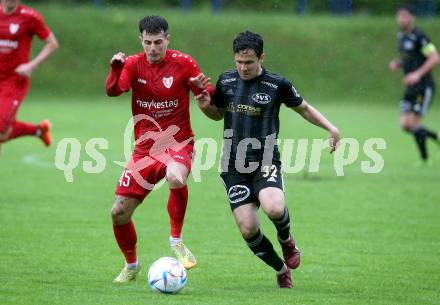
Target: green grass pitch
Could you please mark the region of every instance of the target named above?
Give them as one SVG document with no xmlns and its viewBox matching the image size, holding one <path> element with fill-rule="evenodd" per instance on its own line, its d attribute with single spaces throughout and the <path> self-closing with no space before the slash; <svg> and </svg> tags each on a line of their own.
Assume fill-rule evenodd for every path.
<svg viewBox="0 0 440 305">
<path fill-rule="evenodd" d="M 311 174 L 302 173 L 285 175 L 286 198 L 293 220 L 293 230 L 303 254 L 302 266 L 293 275 L 295 286 L 293 290 L 281 290 L 276 287 L 274 272 L 251 254 L 241 238 L 232 217 L 216 168 L 202 173 L 202 183 L 189 182 L 190 194 L 184 233 L 185 241 L 198 258 L 199 266 L 189 272 L 187 286 L 180 294 L 171 296 L 155 293 L 147 286 L 146 275 L 149 265 L 159 257 L 172 255 L 168 245 L 169 224 L 166 209 L 167 191 L 165 187 L 151 194 L 137 211 L 134 218 L 138 233 L 138 251 L 143 269 L 136 283 L 120 286 L 111 283 L 124 263 L 113 237 L 110 216 L 114 188 L 122 169 L 112 162 L 123 160 L 122 133 L 130 116 L 129 96 L 117 99 L 107 99 L 103 97 L 48 99 L 31 96 L 26 100 L 19 114 L 20 119 L 34 122 L 48 116 L 54 123 L 54 145 L 46 150 L 38 140 L 31 138 L 19 140 L 5 144 L 0 159 L 0 207 L 0 303 L 4 305 L 21 304 L 105 305 L 141 304 L 236 305 L 257 304 L 330 304 L 341 305 L 438 304 L 440 276 L 440 192 L 438 188 L 440 169 L 439 147 L 430 144 L 433 164 L 422 167 L 415 165 L 418 158 L 413 140 L 398 129 L 398 103 L 369 105 L 368 101 L 358 101 L 357 105 L 335 101 L 320 101 L 316 106 L 339 126 L 343 136 L 359 139 L 360 143 L 373 136 L 386 139 L 387 149 L 381 152 L 386 162 L 382 173 L 366 175 L 360 171 L 360 162 L 366 158 L 362 153 L 356 162 L 346 167 L 344 177 L 337 177 L 333 169 L 332 158 L 326 154 L 322 159 L 320 172 Z M 55 149 L 59 141 L 66 137 L 77 137 L 82 145 L 80 167 L 73 171 L 74 183 L 66 183 L 62 172 L 54 167 Z M 303 122 L 297 114 L 283 107 L 281 118 L 281 138 L 326 138 L 325 132 Z M 110 148 L 102 151 L 107 161 L 105 171 L 99 174 L 87 174 L 82 171 L 81 162 L 91 160 L 84 152 L 84 144 L 91 138 L 107 138 Z M 194 105 L 191 110 L 193 127 L 197 137 L 212 137 L 220 143 L 222 123 L 208 121 Z M 440 110 L 435 104 L 428 116 L 427 124 L 438 130 Z M 275 241 L 275 229 L 262 214 L 262 230 Z"/>
</svg>

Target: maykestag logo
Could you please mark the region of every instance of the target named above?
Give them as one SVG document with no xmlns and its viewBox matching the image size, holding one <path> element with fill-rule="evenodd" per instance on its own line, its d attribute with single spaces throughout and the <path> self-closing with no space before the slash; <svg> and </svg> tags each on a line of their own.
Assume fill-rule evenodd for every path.
<svg viewBox="0 0 440 305">
<path fill-rule="evenodd" d="M 195 182 L 202 182 L 202 172 L 216 168 L 218 172 L 226 172 L 229 166 L 233 166 L 238 173 L 249 173 L 259 169 L 264 170 L 263 164 L 271 164 L 275 149 L 281 153 L 282 172 L 286 174 L 293 174 L 302 172 L 315 173 L 320 172 L 323 155 L 329 148 L 329 139 L 277 139 L 275 134 L 267 136 L 263 141 L 253 138 L 241 139 L 237 145 L 232 147 L 234 132 L 231 128 L 223 132 L 223 142 L 210 138 L 200 138 L 193 143 L 195 152 L 192 162 L 190 174 Z M 129 173 L 137 183 L 147 189 L 155 189 L 163 185 L 165 178 L 157 185 L 148 181 L 142 175 L 143 170 L 157 162 L 167 165 L 173 162 L 183 161 L 181 156 L 177 153 L 195 140 L 191 137 L 179 143 L 175 138 L 180 130 L 179 126 L 173 125 L 164 130 L 152 117 L 145 115 L 136 115 L 129 120 L 124 132 L 123 146 L 125 160 L 112 162 L 124 169 L 123 175 Z M 331 160 L 326 160 L 325 166 L 327 171 L 329 166 L 336 176 L 345 176 L 345 169 L 349 166 L 357 166 L 360 171 L 365 174 L 378 174 L 384 169 L 384 159 L 380 151 L 386 150 L 386 141 L 382 138 L 369 138 L 362 142 L 352 138 L 342 138 Z M 81 142 L 75 138 L 65 138 L 58 142 L 54 161 L 56 168 L 62 171 L 67 182 L 74 182 L 73 171 L 79 167 L 82 148 Z M 109 140 L 102 138 L 92 138 L 84 145 L 85 153 L 89 159 L 82 162 L 82 170 L 87 173 L 96 174 L 104 172 L 107 166 L 107 160 L 102 152 L 109 149 Z M 148 143 L 149 153 L 133 160 L 132 153 L 134 126 L 146 120 L 150 126 L 156 126 L 156 130 L 151 130 L 139 136 L 133 143 L 137 146 L 144 146 Z M 264 151 L 260 162 L 246 162 L 246 155 L 253 150 Z M 187 177 L 181 177 L 179 172 L 172 173 L 180 181 L 185 181 Z M 233 197 L 240 195 L 243 190 L 238 190 Z"/>
<path fill-rule="evenodd" d="M 17 49 L 18 47 L 18 41 L 6 40 L 4 40 L 0 39 L 0 47 L 5 47 L 13 49 Z"/>
<path fill-rule="evenodd" d="M 148 108 L 149 110 L 154 109 L 160 109 L 173 108 L 177 108 L 179 104 L 179 100 L 177 98 L 176 100 L 168 101 L 157 101 L 153 100 L 149 101 L 136 100 L 136 103 L 139 107 L 144 108 Z"/>
</svg>

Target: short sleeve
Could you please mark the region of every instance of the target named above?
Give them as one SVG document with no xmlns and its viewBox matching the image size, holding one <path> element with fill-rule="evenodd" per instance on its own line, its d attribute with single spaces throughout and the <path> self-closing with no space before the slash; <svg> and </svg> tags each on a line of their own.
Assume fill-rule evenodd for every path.
<svg viewBox="0 0 440 305">
<path fill-rule="evenodd" d="M 196 95 L 200 94 L 203 90 L 193 85 L 190 79 L 200 74 L 200 69 L 197 63 L 190 55 L 186 55 L 182 54 L 185 67 L 186 71 L 186 82 L 187 84 L 190 88 L 192 92 Z"/>
<path fill-rule="evenodd" d="M 280 85 L 280 101 L 286 105 L 288 107 L 296 107 L 300 105 L 302 103 L 303 99 L 295 87 L 289 80 L 285 79 L 283 79 Z"/>
<path fill-rule="evenodd" d="M 186 56 L 187 61 L 186 66 L 188 81 L 189 79 L 189 78 L 197 76 L 200 72 L 200 69 L 195 59 L 188 55 L 183 55 Z"/>
<path fill-rule="evenodd" d="M 429 38 L 424 32 L 420 32 L 418 36 L 418 41 L 421 47 L 422 48 L 426 46 L 430 43 L 430 39 Z"/>
<path fill-rule="evenodd" d="M 221 77 L 217 80 L 215 92 L 213 99 L 213 104 L 219 108 L 225 108 L 225 101 L 221 86 Z"/>
<path fill-rule="evenodd" d="M 39 13 L 33 11 L 32 16 L 32 25 L 30 29 L 32 35 L 37 35 L 41 40 L 45 40 L 50 36 L 51 32 L 50 28 L 46 25 L 43 18 Z"/>
</svg>

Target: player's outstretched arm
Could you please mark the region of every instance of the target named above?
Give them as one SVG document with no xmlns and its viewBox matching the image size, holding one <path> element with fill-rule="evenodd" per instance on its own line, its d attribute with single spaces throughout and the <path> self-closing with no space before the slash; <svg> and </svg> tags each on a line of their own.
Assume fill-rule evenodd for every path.
<svg viewBox="0 0 440 305">
<path fill-rule="evenodd" d="M 200 94 L 195 97 L 198 103 L 199 108 L 200 108 L 205 115 L 211 119 L 217 121 L 223 119 L 224 115 L 224 111 L 223 109 L 218 107 L 214 104 L 212 103 L 212 99 L 210 94 L 207 90 L 203 90 Z"/>
<path fill-rule="evenodd" d="M 59 47 L 58 42 L 54 34 L 52 32 L 45 41 L 45 45 L 35 58 L 28 63 L 24 63 L 18 66 L 15 70 L 17 74 L 27 77 L 31 77 L 32 72 L 44 61 Z"/>
<path fill-rule="evenodd" d="M 329 133 L 329 142 L 331 149 L 330 153 L 333 153 L 336 149 L 338 143 L 340 139 L 340 134 L 338 128 L 328 121 L 326 117 L 320 113 L 320 112 L 310 105 L 304 100 L 299 106 L 291 108 L 298 113 L 305 119 L 311 123 L 322 128 L 327 130 Z"/>
</svg>

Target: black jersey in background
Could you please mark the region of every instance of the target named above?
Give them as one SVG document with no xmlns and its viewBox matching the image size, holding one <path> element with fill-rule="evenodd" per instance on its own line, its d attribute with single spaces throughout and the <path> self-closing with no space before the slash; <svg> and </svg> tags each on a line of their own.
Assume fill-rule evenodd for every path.
<svg viewBox="0 0 440 305">
<path fill-rule="evenodd" d="M 400 32 L 397 34 L 398 44 L 398 50 L 401 57 L 401 61 L 404 73 L 407 74 L 416 70 L 423 65 L 426 60 L 426 56 L 424 53 L 424 48 L 430 44 L 430 40 L 426 34 L 418 28 L 414 28 L 410 33 Z M 418 85 L 426 86 L 433 85 L 434 82 L 431 71 L 430 73 L 425 74 Z"/>
</svg>

